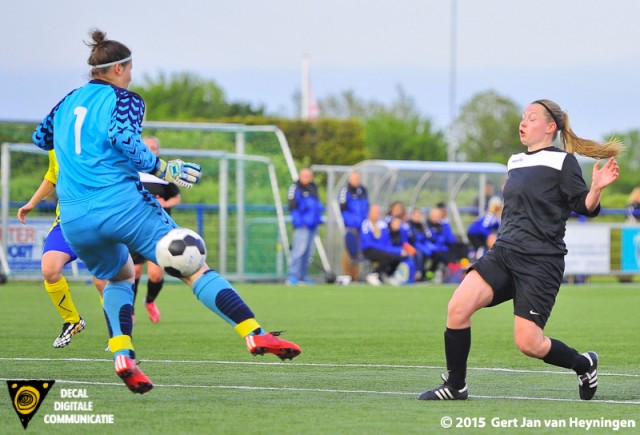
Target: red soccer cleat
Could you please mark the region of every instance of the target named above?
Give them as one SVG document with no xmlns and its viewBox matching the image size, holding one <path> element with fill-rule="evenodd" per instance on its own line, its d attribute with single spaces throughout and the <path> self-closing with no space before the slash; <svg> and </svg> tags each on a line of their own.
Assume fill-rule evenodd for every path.
<svg viewBox="0 0 640 435">
<path fill-rule="evenodd" d="M 280 339 L 278 337 L 282 331 L 278 331 L 260 335 L 251 335 L 244 337 L 249 351 L 253 355 L 263 355 L 266 353 L 272 353 L 279 357 L 281 360 L 292 359 L 300 354 L 301 350 L 299 346 L 292 342 Z"/>
<path fill-rule="evenodd" d="M 153 385 L 149 378 L 139 369 L 135 360 L 124 355 L 121 354 L 116 356 L 115 363 L 116 374 L 123 380 L 131 392 L 143 394 L 149 391 L 153 388 Z"/>
<path fill-rule="evenodd" d="M 160 320 L 160 313 L 158 308 L 155 302 L 150 302 L 145 304 L 147 312 L 151 321 L 154 323 L 158 323 Z"/>
</svg>

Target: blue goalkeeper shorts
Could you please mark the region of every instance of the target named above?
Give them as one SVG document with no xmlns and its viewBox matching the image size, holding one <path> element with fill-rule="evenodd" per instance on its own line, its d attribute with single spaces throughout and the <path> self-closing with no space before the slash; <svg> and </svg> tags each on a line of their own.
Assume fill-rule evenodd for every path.
<svg viewBox="0 0 640 435">
<path fill-rule="evenodd" d="M 95 196 L 60 203 L 60 211 L 62 231 L 71 248 L 86 265 L 93 275 L 101 279 L 112 279 L 126 263 L 130 255 L 129 247 L 149 260 L 157 263 L 155 249 L 157 242 L 167 233 L 178 226 L 162 208 L 154 196 L 144 189 L 141 183 L 129 183 L 116 185 L 103 189 Z"/>
<path fill-rule="evenodd" d="M 44 242 L 43 250 L 43 254 L 49 251 L 56 251 L 65 253 L 69 255 L 71 259 L 66 263 L 69 263 L 77 259 L 78 257 L 70 247 L 64 237 L 61 229 L 59 219 L 56 219 L 46 238 Z"/>
</svg>

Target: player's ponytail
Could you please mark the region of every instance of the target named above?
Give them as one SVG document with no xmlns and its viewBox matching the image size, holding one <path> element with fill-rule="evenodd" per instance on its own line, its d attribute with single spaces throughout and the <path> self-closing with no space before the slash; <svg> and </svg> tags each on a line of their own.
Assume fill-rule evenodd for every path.
<svg viewBox="0 0 640 435">
<path fill-rule="evenodd" d="M 555 140 L 559 132 L 564 149 L 570 153 L 575 153 L 596 159 L 602 159 L 616 156 L 622 152 L 624 148 L 623 143 L 615 138 L 611 138 L 607 143 L 602 143 L 592 140 L 579 137 L 573 131 L 570 126 L 568 114 L 562 110 L 558 104 L 550 100 L 543 99 L 534 101 L 532 104 L 540 104 L 545 108 L 547 119 L 555 123 L 557 128 L 553 138 Z"/>
</svg>

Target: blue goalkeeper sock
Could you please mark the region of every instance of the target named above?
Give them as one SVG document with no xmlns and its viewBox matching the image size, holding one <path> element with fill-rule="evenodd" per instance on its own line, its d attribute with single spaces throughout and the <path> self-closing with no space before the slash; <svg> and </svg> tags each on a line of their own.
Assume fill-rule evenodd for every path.
<svg viewBox="0 0 640 435">
<path fill-rule="evenodd" d="M 125 336 L 129 337 L 129 341 L 125 340 L 123 343 L 124 348 L 120 349 L 112 347 L 110 342 L 110 346 L 114 353 L 114 357 L 119 354 L 123 354 L 131 358 L 135 358 L 133 347 L 130 343 L 130 337 L 132 336 L 132 316 L 133 288 L 131 283 L 121 281 L 117 282 L 109 282 L 105 287 L 103 293 L 103 308 L 109 332 L 110 338 Z M 122 340 L 116 339 L 115 342 L 119 342 Z"/>
<path fill-rule="evenodd" d="M 206 272 L 199 278 L 195 282 L 192 289 L 195 295 L 204 305 L 217 314 L 234 328 L 242 336 L 253 334 L 264 334 L 264 330 L 260 326 L 255 320 L 254 314 L 228 281 L 215 271 L 211 269 Z"/>
</svg>

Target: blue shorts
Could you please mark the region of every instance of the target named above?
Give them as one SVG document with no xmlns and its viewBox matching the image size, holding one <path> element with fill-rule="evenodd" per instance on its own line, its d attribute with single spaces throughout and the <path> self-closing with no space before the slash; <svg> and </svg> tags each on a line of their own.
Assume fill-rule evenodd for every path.
<svg viewBox="0 0 640 435">
<path fill-rule="evenodd" d="M 155 248 L 158 241 L 167 233 L 178 226 L 149 192 L 143 189 L 141 183 L 128 183 L 116 185 L 103 189 L 95 196 L 72 201 L 60 202 L 60 212 L 62 230 L 70 246 L 83 261 L 94 276 L 101 279 L 112 279 L 126 263 L 130 255 L 129 248 L 151 261 L 156 262 Z"/>
<path fill-rule="evenodd" d="M 69 263 L 77 259 L 78 257 L 70 247 L 67 242 L 63 236 L 59 221 L 57 218 L 44 241 L 43 254 L 49 251 L 56 251 L 65 253 L 69 255 L 71 259 L 66 263 Z"/>
</svg>

